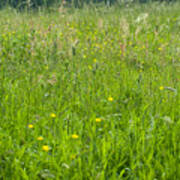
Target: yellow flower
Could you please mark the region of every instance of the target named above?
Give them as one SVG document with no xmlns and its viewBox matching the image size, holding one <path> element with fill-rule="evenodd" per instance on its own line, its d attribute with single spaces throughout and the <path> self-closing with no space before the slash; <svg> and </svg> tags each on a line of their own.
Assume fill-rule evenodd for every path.
<svg viewBox="0 0 180 180">
<path fill-rule="evenodd" d="M 43 141 L 41 140 L 45 139 L 41 136 L 37 137 L 38 142 L 39 141 Z"/>
<path fill-rule="evenodd" d="M 50 149 L 51 148 L 47 145 L 43 145 L 42 148 L 42 150 L 48 152 Z"/>
<path fill-rule="evenodd" d="M 102 121 L 102 119 L 100 118 L 96 118 L 96 121 L 97 123 Z"/>
<path fill-rule="evenodd" d="M 114 99 L 110 96 L 109 98 L 108 96 L 108 101 L 112 102 L 113 100 Z"/>
<path fill-rule="evenodd" d="M 29 124 L 28 127 L 29 128 L 31 129 L 34 128 L 33 124 Z"/>
<path fill-rule="evenodd" d="M 96 58 L 93 60 L 95 64 L 97 62 Z"/>
<path fill-rule="evenodd" d="M 55 119 L 56 115 L 55 113 L 51 113 L 50 115 L 53 119 L 54 117 Z"/>
<path fill-rule="evenodd" d="M 73 134 L 72 137 L 74 139 L 78 139 L 80 137 L 76 134 Z"/>
<path fill-rule="evenodd" d="M 159 87 L 160 90 L 164 90 L 164 87 L 162 86 Z"/>
</svg>

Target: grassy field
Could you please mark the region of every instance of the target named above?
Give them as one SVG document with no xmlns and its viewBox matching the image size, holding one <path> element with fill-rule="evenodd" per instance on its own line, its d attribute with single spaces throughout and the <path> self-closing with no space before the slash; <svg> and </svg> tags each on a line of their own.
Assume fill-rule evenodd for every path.
<svg viewBox="0 0 180 180">
<path fill-rule="evenodd" d="M 135 180 L 180 180 L 180 98 L 179 94 L 180 88 L 180 3 L 169 5 L 161 4 L 135 5 L 123 8 L 114 7 L 108 8 L 94 7 L 78 10 L 61 8 L 55 12 L 19 13 L 12 9 L 0 10 L 0 179 L 11 180 L 57 179 L 70 180 L 112 180 L 120 179 Z"/>
</svg>

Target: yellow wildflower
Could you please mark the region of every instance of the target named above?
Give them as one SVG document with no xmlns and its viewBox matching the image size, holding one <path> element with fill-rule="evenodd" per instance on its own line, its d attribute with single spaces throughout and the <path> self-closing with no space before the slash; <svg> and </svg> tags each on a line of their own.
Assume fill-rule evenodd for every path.
<svg viewBox="0 0 180 180">
<path fill-rule="evenodd" d="M 100 118 L 96 118 L 96 121 L 97 123 L 102 121 L 102 119 Z"/>
<path fill-rule="evenodd" d="M 54 117 L 55 119 L 56 115 L 55 113 L 51 113 L 50 115 L 53 119 Z"/>
<path fill-rule="evenodd" d="M 72 137 L 74 139 L 78 139 L 80 137 L 76 134 L 73 134 Z"/>
<path fill-rule="evenodd" d="M 34 128 L 33 124 L 29 124 L 28 127 L 29 128 L 31 129 Z"/>
<path fill-rule="evenodd" d="M 109 98 L 108 96 L 108 101 L 112 102 L 113 100 L 114 99 L 110 96 Z"/>
<path fill-rule="evenodd" d="M 162 86 L 159 87 L 160 90 L 164 90 L 164 87 Z"/>
<path fill-rule="evenodd" d="M 42 150 L 48 152 L 50 149 L 51 148 L 47 145 L 43 145 L 42 148 Z"/>
<path fill-rule="evenodd" d="M 38 142 L 39 141 L 43 141 L 41 140 L 45 139 L 41 136 L 37 137 Z"/>
<path fill-rule="evenodd" d="M 97 62 L 96 58 L 93 60 L 95 64 Z"/>
</svg>

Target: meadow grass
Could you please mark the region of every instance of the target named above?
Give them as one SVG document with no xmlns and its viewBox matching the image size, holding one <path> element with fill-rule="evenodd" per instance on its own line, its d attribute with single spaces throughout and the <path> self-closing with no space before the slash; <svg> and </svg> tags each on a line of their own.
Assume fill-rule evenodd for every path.
<svg viewBox="0 0 180 180">
<path fill-rule="evenodd" d="M 162 4 L 136 5 L 122 8 L 114 7 L 109 8 L 101 7 L 87 7 L 81 10 L 60 8 L 59 11 L 53 12 L 20 13 L 12 9 L 0 10 L 0 179 L 23 179 L 27 180 L 40 179 L 65 179 L 84 180 L 135 179 L 153 180 L 157 179 L 172 180 L 180 179 L 180 109 L 179 102 L 180 52 L 180 3 L 170 5 Z"/>
</svg>

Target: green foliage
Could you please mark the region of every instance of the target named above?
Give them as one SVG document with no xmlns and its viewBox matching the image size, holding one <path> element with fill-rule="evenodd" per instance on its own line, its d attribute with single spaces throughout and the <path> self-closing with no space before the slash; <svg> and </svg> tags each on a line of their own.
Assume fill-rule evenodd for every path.
<svg viewBox="0 0 180 180">
<path fill-rule="evenodd" d="M 47 7 L 52 6 L 50 5 L 55 4 L 57 5 L 62 4 L 66 2 L 66 4 L 70 4 L 72 6 L 79 8 L 83 7 L 86 4 L 95 4 L 105 2 L 103 3 L 109 6 L 110 6 L 114 4 L 119 4 L 121 5 L 125 3 L 133 3 L 135 2 L 144 3 L 156 1 L 163 2 L 173 2 L 177 0 L 1 0 L 0 3 L 0 8 L 1 8 L 8 5 L 16 8 L 20 8 L 21 9 L 26 7 L 30 8 L 34 8 L 42 6 Z"/>
<path fill-rule="evenodd" d="M 156 3 L 142 6 L 137 5 L 124 8 L 113 7 L 109 8 L 105 7 L 77 9 L 60 8 L 58 12 L 49 13 L 39 12 L 31 14 L 5 10 L 0 11 L 0 179 L 23 179 L 27 180 L 44 179 L 73 179 L 77 180 L 92 179 L 107 180 L 125 179 L 130 180 L 143 179 L 151 180 L 155 179 L 176 180 L 180 179 L 180 146 L 179 142 L 180 136 L 180 98 L 179 94 L 180 88 L 179 80 L 180 74 L 179 68 L 180 46 L 180 7 L 179 3 L 169 5 L 165 4 L 157 5 Z"/>
<path fill-rule="evenodd" d="M 53 4 L 54 3 L 58 3 L 62 1 L 60 0 L 1 0 L 0 5 L 0 7 L 2 7 L 6 5 L 9 5 L 13 7 L 32 7 L 45 6 L 49 6 Z"/>
</svg>

